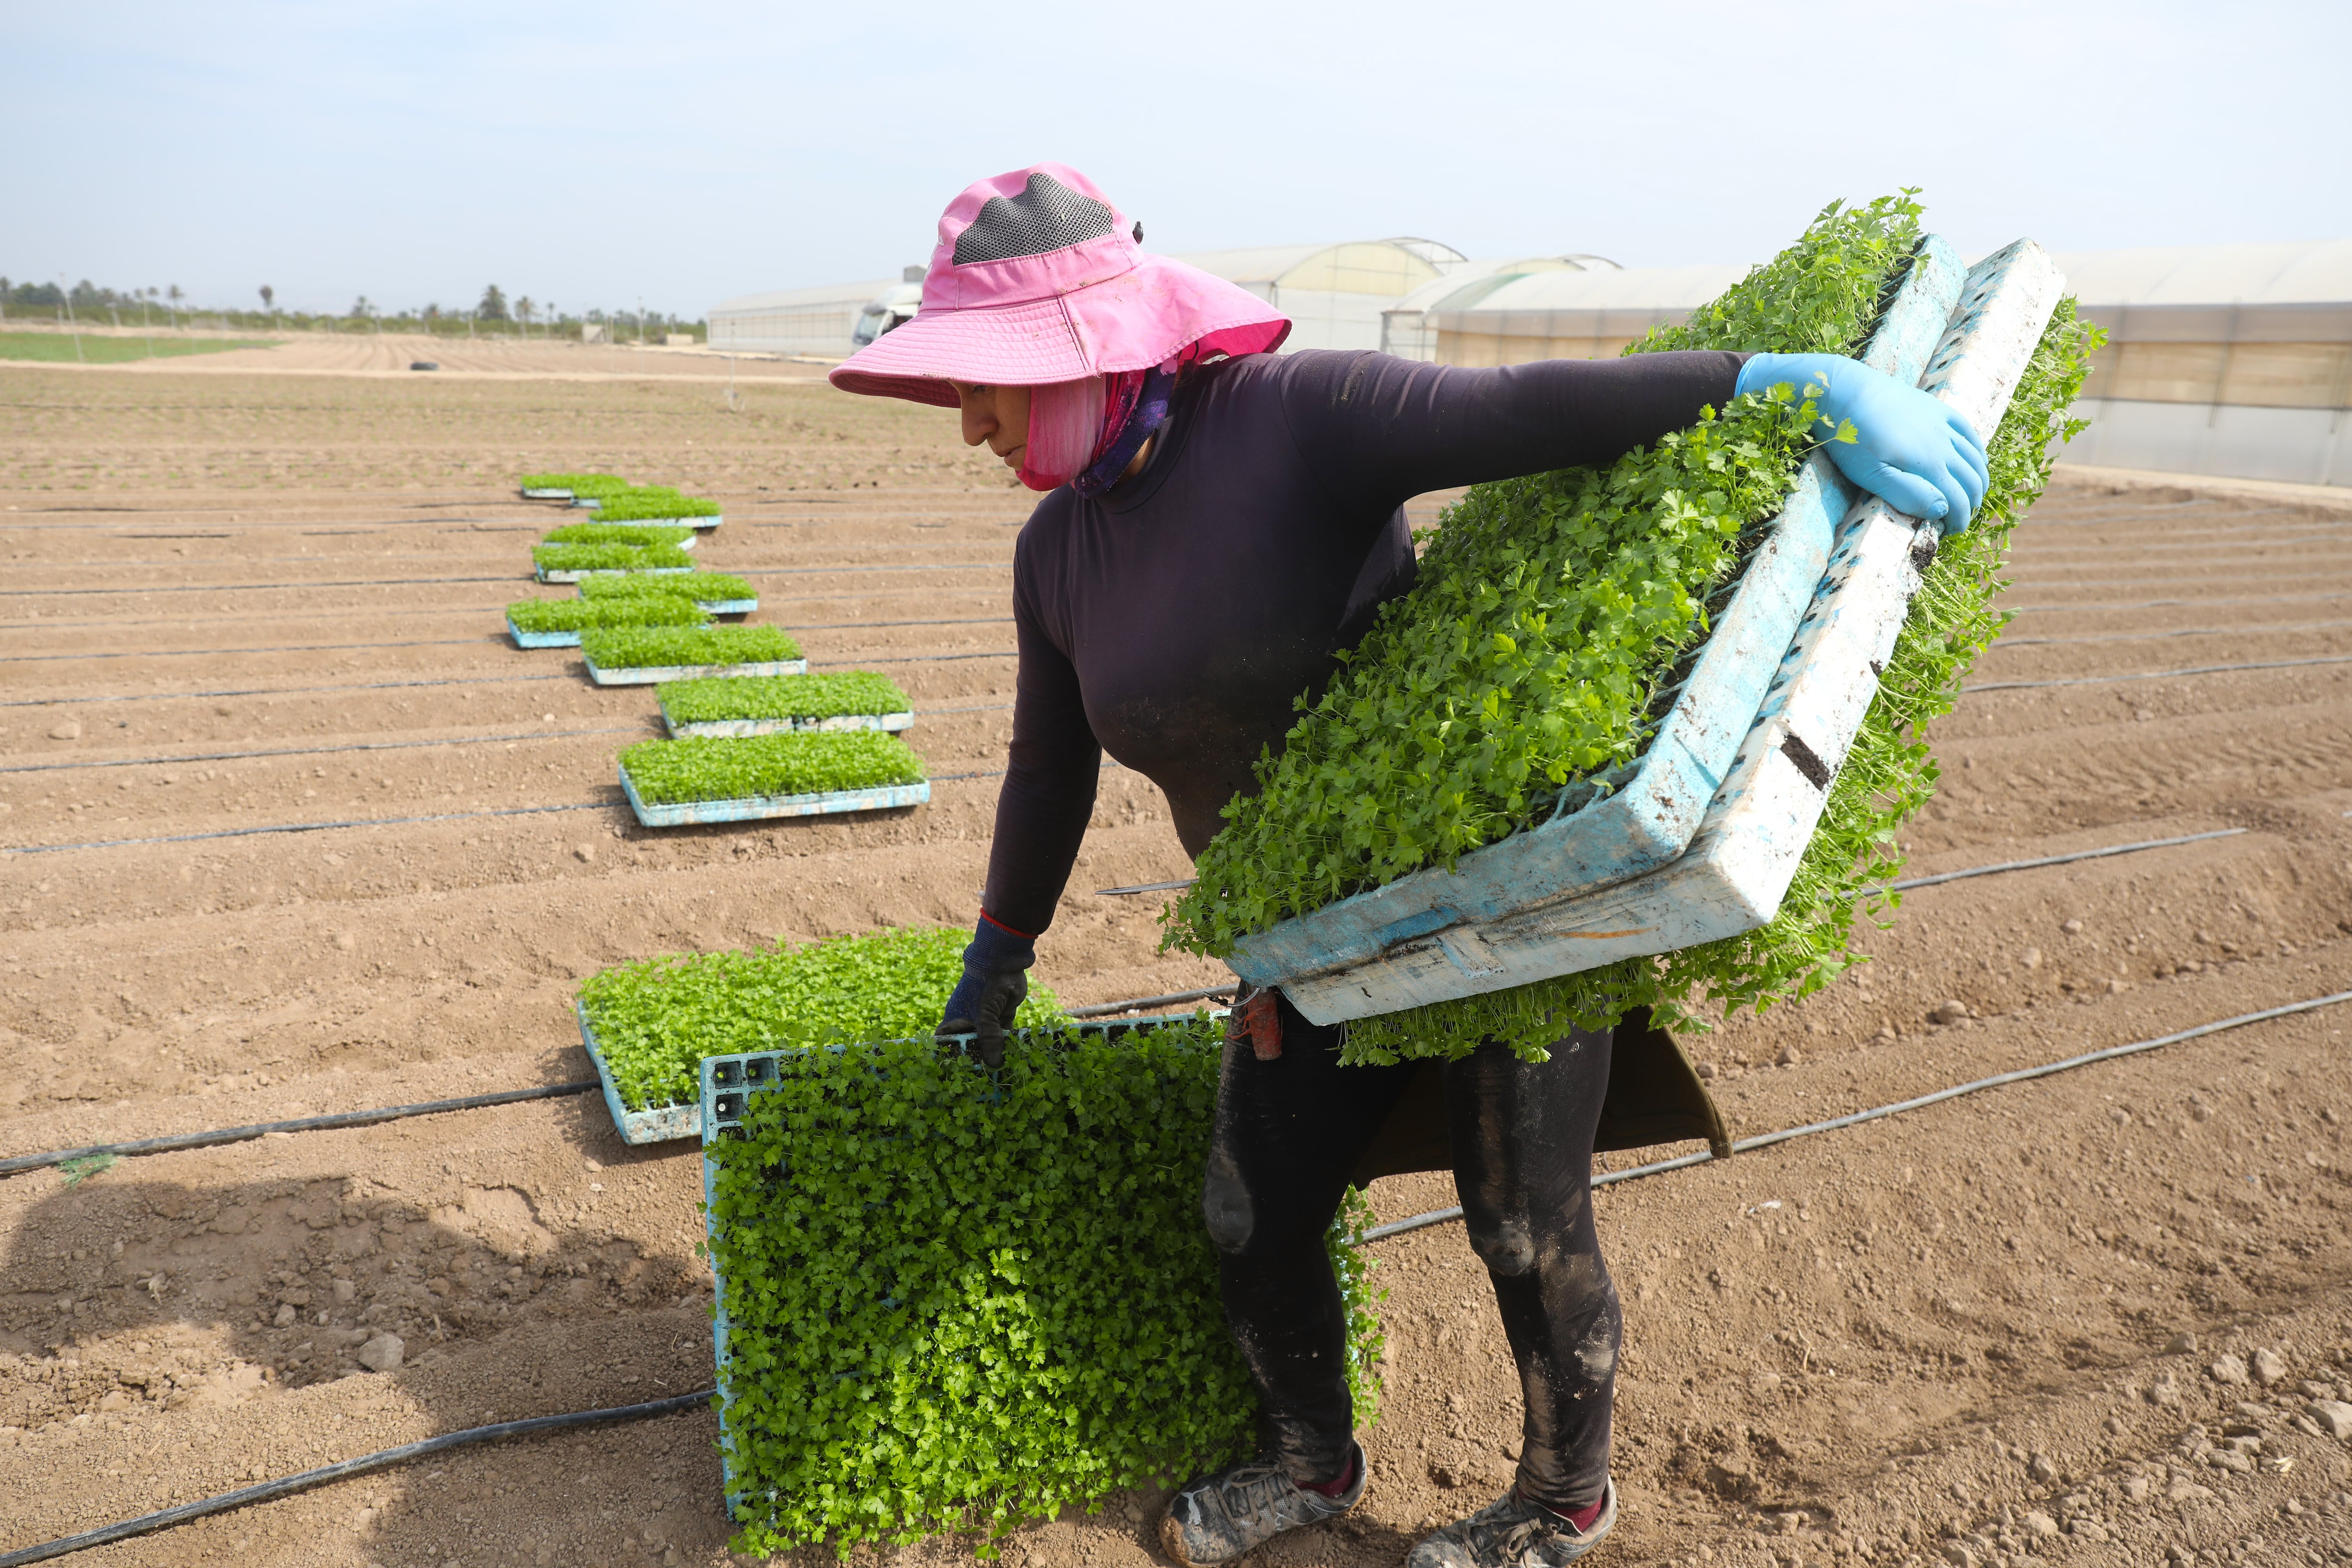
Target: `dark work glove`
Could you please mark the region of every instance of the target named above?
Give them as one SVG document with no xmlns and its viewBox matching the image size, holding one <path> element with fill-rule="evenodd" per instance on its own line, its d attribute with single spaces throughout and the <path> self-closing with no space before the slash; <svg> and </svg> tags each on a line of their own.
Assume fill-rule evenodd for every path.
<svg viewBox="0 0 2352 1568">
<path fill-rule="evenodd" d="M 1002 1065 L 1007 1031 L 1027 993 L 1026 970 L 1034 963 L 1034 943 L 982 916 L 964 954 L 962 978 L 947 1003 L 942 1022 L 935 1032 L 938 1036 L 977 1035 L 971 1047 L 992 1069 Z"/>
</svg>

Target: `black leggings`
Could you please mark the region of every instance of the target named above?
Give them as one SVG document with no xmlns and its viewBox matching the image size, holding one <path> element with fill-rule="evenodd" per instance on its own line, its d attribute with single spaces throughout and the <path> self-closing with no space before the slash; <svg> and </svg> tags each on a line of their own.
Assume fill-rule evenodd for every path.
<svg viewBox="0 0 2352 1568">
<path fill-rule="evenodd" d="M 1446 1109 L 1457 1185 L 1473 1248 L 1486 1265 L 1522 1384 L 1525 1415 L 1518 1486 L 1526 1499 L 1570 1513 L 1601 1500 L 1608 1468 L 1614 1373 L 1622 1328 L 1617 1294 L 1601 1257 L 1590 1196 L 1591 1154 L 1609 1073 L 1611 1033 L 1577 1033 L 1553 1045 L 1549 1062 L 1529 1066 L 1493 1041 L 1444 1069 Z M 1340 1067 L 1338 1028 L 1311 1026 L 1283 999 L 1284 1050 L 1274 1061 L 1259 1061 L 1246 1042 L 1226 1044 L 1203 1203 L 1209 1231 L 1220 1252 L 1222 1293 L 1230 1325 L 1260 1393 L 1276 1457 L 1286 1475 L 1301 1484 L 1332 1480 L 1346 1467 L 1354 1423 L 1343 1375 L 1345 1319 L 1324 1240 L 1354 1167 L 1412 1078 L 1415 1067 Z"/>
</svg>

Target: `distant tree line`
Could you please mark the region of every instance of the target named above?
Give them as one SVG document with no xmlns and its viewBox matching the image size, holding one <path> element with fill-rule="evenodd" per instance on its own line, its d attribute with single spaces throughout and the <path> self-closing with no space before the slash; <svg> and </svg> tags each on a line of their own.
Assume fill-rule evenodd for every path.
<svg viewBox="0 0 2352 1568">
<path fill-rule="evenodd" d="M 611 311 L 599 308 L 571 314 L 525 295 L 511 299 L 493 282 L 471 310 L 446 309 L 436 302 L 388 312 L 362 294 L 341 315 L 278 309 L 274 287 L 258 285 L 261 310 L 206 308 L 201 312 L 204 323 L 231 330 L 289 330 L 314 331 L 409 331 L 445 336 L 541 337 L 578 340 L 584 335 L 612 341 L 657 341 L 669 332 L 708 337 L 703 321 L 658 311 Z M 0 312 L 13 317 L 32 314 L 82 325 L 176 326 L 197 319 L 179 285 L 123 290 L 99 286 L 86 279 L 67 289 L 55 282 L 16 281 L 0 274 Z M 583 334 L 584 326 L 602 330 Z"/>
</svg>

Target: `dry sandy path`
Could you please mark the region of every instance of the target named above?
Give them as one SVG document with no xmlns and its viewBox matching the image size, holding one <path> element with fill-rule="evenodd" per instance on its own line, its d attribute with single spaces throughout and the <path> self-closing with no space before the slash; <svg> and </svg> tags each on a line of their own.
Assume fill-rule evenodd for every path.
<svg viewBox="0 0 2352 1568">
<path fill-rule="evenodd" d="M 536 362 L 460 361 L 438 381 L 355 360 L 240 375 L 234 355 L 116 372 L 0 372 L 0 1154 L 579 1079 L 586 1073 L 569 1008 L 581 977 L 648 953 L 970 917 L 1010 719 L 1009 559 L 1023 502 L 930 412 L 840 398 L 802 375 L 723 391 L 687 378 L 574 381 Z M 2157 1563 L 2175 1545 L 2224 1561 L 2304 1563 L 2352 1548 L 2352 1448 L 2292 1426 L 2310 1388 L 2352 1395 L 2343 1010 L 2315 1012 L 1607 1192 L 1601 1209 L 1629 1320 L 1618 1464 L 1626 1519 L 1604 1562 Z M 1909 837 L 1918 873 L 2231 827 L 2232 837 L 1919 889 L 1861 968 L 1805 1005 L 1727 1028 L 1700 1045 L 1738 1132 L 1757 1132 L 2352 985 L 2352 662 L 2121 680 L 2174 668 L 2352 656 L 2352 584 L 2331 551 L 2352 514 L 2168 491 L 2056 490 L 2018 538 L 2015 631 L 1936 736 L 1945 787 Z M 699 1386 L 710 1371 L 692 1149 L 620 1145 L 596 1101 L 567 1100 L 135 1160 L 70 1186 L 50 1171 L 0 1183 L 0 1549 L 482 1420 L 619 1404 Z M 525 547 L 550 513 L 511 499 L 511 475 L 539 466 L 603 467 L 718 494 L 730 518 L 700 553 L 761 584 L 760 622 L 791 628 L 820 663 L 886 668 L 916 696 L 936 800 L 916 813 L 661 835 L 635 830 L 617 801 L 612 753 L 654 726 L 650 693 L 588 686 L 572 655 L 504 647 L 498 608 L 529 595 Z M 707 1413 L 467 1453 L 89 1554 L 93 1564 L 724 1562 Z M 1382 1242 L 1391 1383 L 1365 1510 L 1267 1552 L 1280 1563 L 1394 1564 L 1422 1528 L 1480 1504 L 1507 1476 L 1517 1395 L 1489 1296 L 1457 1226 Z M 1040 973 L 1066 1000 L 1095 1001 L 1208 984 L 1219 970 L 1154 952 L 1157 903 L 1090 889 L 1184 874 L 1156 791 L 1112 771 Z M 1024 1531 L 1007 1556 L 1045 1568 L 1151 1560 L 1141 1496 L 1115 1497 L 1107 1514 Z M 358 1370 L 355 1342 L 381 1326 L 404 1335 L 410 1362 L 389 1376 Z M 2277 1384 L 2217 1383 L 2215 1360 L 2262 1347 L 2284 1358 Z M 1390 1217 L 1451 1203 L 1441 1177 L 1381 1183 Z M 2242 1471 L 2211 1461 L 2234 1426 L 2261 1440 Z"/>
</svg>

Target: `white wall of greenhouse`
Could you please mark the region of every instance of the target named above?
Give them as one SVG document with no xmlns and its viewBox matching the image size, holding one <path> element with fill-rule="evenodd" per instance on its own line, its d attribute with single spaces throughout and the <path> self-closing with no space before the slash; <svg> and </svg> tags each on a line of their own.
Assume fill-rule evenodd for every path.
<svg viewBox="0 0 2352 1568">
<path fill-rule="evenodd" d="M 2229 245 L 2062 254 L 2056 258 L 2085 318 L 2106 329 L 2109 342 L 2096 353 L 2075 412 L 2092 425 L 2065 449 L 2063 460 L 2072 463 L 2352 487 L 2352 239 L 2329 242 Z"/>
<path fill-rule="evenodd" d="M 851 335 L 866 303 L 901 281 L 896 278 L 742 296 L 724 301 L 709 311 L 709 347 L 717 351 L 844 358 L 851 352 Z"/>
</svg>

